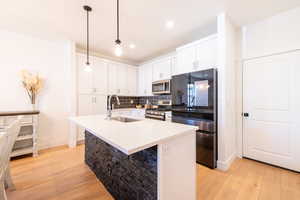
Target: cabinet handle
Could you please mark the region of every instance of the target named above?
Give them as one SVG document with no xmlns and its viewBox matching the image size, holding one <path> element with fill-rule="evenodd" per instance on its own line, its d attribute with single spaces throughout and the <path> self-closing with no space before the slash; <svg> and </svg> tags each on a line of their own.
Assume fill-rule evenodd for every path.
<svg viewBox="0 0 300 200">
<path fill-rule="evenodd" d="M 97 91 L 97 89 L 95 88 L 93 88 L 93 92 L 96 93 Z"/>
<path fill-rule="evenodd" d="M 120 89 L 117 89 L 117 93 L 119 94 L 120 93 Z"/>
<path fill-rule="evenodd" d="M 94 103 L 97 103 L 97 97 L 94 97 Z"/>
</svg>

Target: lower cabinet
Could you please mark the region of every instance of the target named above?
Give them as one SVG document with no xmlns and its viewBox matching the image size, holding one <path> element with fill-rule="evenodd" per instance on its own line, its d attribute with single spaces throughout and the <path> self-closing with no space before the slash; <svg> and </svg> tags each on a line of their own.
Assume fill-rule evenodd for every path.
<svg viewBox="0 0 300 200">
<path fill-rule="evenodd" d="M 79 94 L 78 99 L 78 115 L 81 116 L 88 115 L 105 114 L 107 109 L 107 95 L 103 95 L 85 94 Z M 83 140 L 84 138 L 84 130 L 79 128 L 78 139 L 79 140 Z"/>
</svg>

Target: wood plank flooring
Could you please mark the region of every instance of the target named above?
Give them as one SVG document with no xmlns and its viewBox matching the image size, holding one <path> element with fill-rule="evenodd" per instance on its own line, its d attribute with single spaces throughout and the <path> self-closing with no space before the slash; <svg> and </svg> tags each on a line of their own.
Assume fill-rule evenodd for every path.
<svg viewBox="0 0 300 200">
<path fill-rule="evenodd" d="M 82 145 L 72 149 L 65 147 L 61 147 L 43 151 L 39 156 L 35 158 L 29 157 L 12 161 L 11 166 L 13 178 L 16 187 L 15 191 L 7 191 L 9 200 L 114 200 L 111 196 L 84 163 L 83 157 L 84 153 L 84 146 Z M 198 191 L 197 192 L 198 200 L 300 200 L 300 174 L 286 170 L 274 167 L 246 159 L 237 159 L 226 173 L 218 170 L 211 170 L 205 167 L 198 165 L 197 184 Z"/>
</svg>

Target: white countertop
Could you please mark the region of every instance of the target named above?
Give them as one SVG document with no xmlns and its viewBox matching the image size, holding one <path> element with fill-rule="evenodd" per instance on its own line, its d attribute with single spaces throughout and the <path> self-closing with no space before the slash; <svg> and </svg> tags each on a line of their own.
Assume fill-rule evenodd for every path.
<svg viewBox="0 0 300 200">
<path fill-rule="evenodd" d="M 92 116 L 86 116 L 72 117 L 71 121 L 84 128 L 90 132 L 104 141 L 118 149 L 124 153 L 129 155 L 156 145 L 173 138 L 196 131 L 198 128 L 194 126 L 168 122 L 148 119 L 142 119 L 139 121 L 126 123 L 113 120 L 106 120 L 106 115 L 94 115 Z M 114 118 L 117 115 L 113 115 Z M 134 118 L 131 115 L 130 118 Z"/>
</svg>

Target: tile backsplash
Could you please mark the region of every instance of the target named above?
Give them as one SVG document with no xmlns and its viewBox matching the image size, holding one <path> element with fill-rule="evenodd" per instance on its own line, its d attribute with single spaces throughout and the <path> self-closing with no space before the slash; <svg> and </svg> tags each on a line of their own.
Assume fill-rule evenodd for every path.
<svg viewBox="0 0 300 200">
<path fill-rule="evenodd" d="M 157 105 L 157 104 L 159 100 L 171 100 L 171 95 L 159 95 L 155 96 L 143 96 L 139 97 L 133 96 L 119 96 L 120 104 L 121 105 L 117 105 L 116 99 L 114 97 L 112 100 L 113 105 L 114 103 L 114 108 L 135 108 L 135 106 L 139 104 L 144 105 L 146 104 L 147 100 L 153 105 Z"/>
</svg>

